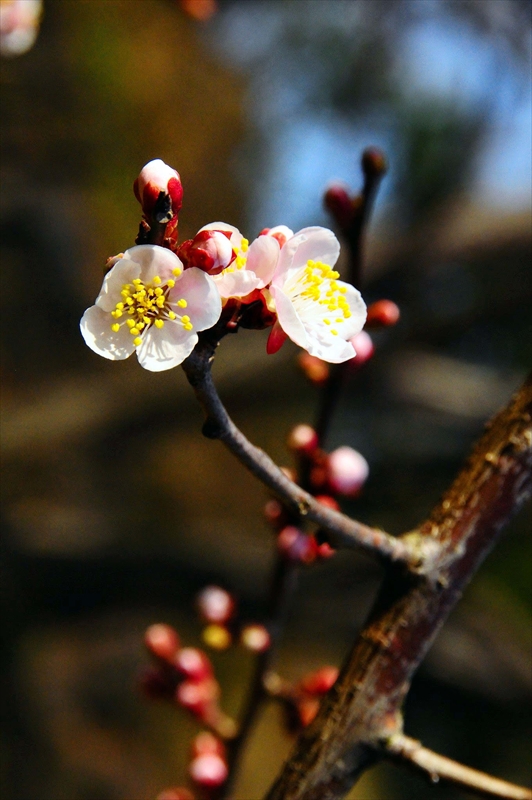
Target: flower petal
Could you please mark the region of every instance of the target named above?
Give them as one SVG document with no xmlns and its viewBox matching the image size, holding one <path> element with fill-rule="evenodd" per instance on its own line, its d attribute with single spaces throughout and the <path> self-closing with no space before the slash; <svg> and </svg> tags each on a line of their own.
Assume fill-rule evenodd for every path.
<svg viewBox="0 0 532 800">
<path fill-rule="evenodd" d="M 80 323 L 81 333 L 87 345 L 96 353 L 110 360 L 122 360 L 130 356 L 135 349 L 132 338 L 126 325 L 122 325 L 117 333 L 110 328 L 113 320 L 109 312 L 104 311 L 101 307 L 94 305 L 85 311 Z"/>
<path fill-rule="evenodd" d="M 305 266 L 308 260 L 320 261 L 332 267 L 337 261 L 340 251 L 340 244 L 332 231 L 322 227 L 316 226 L 303 229 L 290 238 L 281 249 L 280 255 L 276 270 L 272 281 L 273 285 L 281 286 L 295 274 L 301 267 Z"/>
<path fill-rule="evenodd" d="M 271 290 L 272 296 L 274 297 L 279 323 L 283 329 L 294 342 L 304 349 L 308 349 L 310 343 L 305 328 L 296 312 L 293 304 L 289 297 L 279 288 L 272 285 Z"/>
<path fill-rule="evenodd" d="M 160 329 L 153 326 L 146 331 L 141 344 L 137 350 L 137 358 L 142 367 L 153 372 L 165 371 L 179 365 L 192 351 L 198 340 L 197 334 L 192 331 L 186 331 L 179 322 L 166 321 L 164 327 Z"/>
<path fill-rule="evenodd" d="M 114 309 L 116 305 L 122 298 L 120 293 L 124 284 L 130 283 L 133 279 L 138 277 L 140 273 L 140 266 L 136 263 L 125 256 L 120 258 L 112 268 L 105 276 L 103 282 L 100 292 L 95 302 L 97 306 L 108 312 Z"/>
<path fill-rule="evenodd" d="M 219 319 L 221 312 L 221 298 L 213 278 L 198 268 L 193 267 L 185 270 L 169 294 L 170 302 L 175 303 L 180 297 L 187 300 L 187 313 L 190 317 L 196 331 L 201 331 L 212 327 Z"/>
<path fill-rule="evenodd" d="M 239 270 L 235 269 L 234 271 L 230 272 L 226 270 L 218 275 L 212 277 L 214 282 L 221 297 L 225 298 L 234 297 L 243 297 L 250 293 L 255 289 L 263 285 L 255 273 L 245 269 Z"/>
<path fill-rule="evenodd" d="M 264 287 L 271 281 L 279 258 L 280 250 L 278 241 L 270 235 L 262 235 L 253 241 L 249 248 L 246 265 L 246 269 L 254 272 L 260 280 L 258 288 Z"/>
<path fill-rule="evenodd" d="M 163 280 L 173 277 L 173 270 L 177 268 L 183 271 L 183 265 L 179 258 L 170 250 L 156 245 L 139 245 L 131 248 L 124 253 L 124 259 L 130 259 L 139 265 L 140 269 L 139 277 L 146 283 L 151 282 L 155 276 L 159 276 Z M 121 263 L 118 262 L 114 269 Z"/>
</svg>

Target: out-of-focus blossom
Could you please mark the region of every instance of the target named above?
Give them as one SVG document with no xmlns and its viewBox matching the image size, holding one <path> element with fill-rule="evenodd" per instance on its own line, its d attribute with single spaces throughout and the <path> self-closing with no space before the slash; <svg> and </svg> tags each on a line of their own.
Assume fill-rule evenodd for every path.
<svg viewBox="0 0 532 800">
<path fill-rule="evenodd" d="M 7 57 L 13 57 L 24 54 L 31 49 L 37 39 L 42 12 L 42 0 L 0 0 L 0 54 Z"/>
<path fill-rule="evenodd" d="M 223 222 L 213 222 L 201 228 L 195 239 L 182 245 L 179 251 L 185 259 L 190 258 L 189 266 L 198 266 L 194 260 L 194 242 L 205 232 L 215 233 L 228 239 L 231 249 L 231 258 L 220 246 L 223 240 L 213 240 L 213 253 L 218 259 L 211 268 L 210 273 L 222 298 L 237 297 L 244 297 L 257 289 L 263 288 L 271 281 L 279 256 L 279 243 L 274 237 L 260 236 L 250 244 L 235 227 Z"/>
<path fill-rule="evenodd" d="M 281 250 L 269 290 L 278 319 L 272 330 L 268 344 L 268 353 L 276 352 L 287 337 L 311 354 L 330 363 L 339 363 L 355 357 L 356 352 L 349 340 L 362 330 L 366 317 L 366 305 L 357 289 L 338 279 L 340 274 L 331 268 L 337 261 L 341 246 L 332 231 L 321 227 L 310 227 L 302 230 L 286 241 Z M 270 235 L 258 238 L 270 239 Z"/>
<path fill-rule="evenodd" d="M 216 12 L 218 7 L 217 0 L 177 0 L 183 12 L 193 19 L 201 22 L 206 21 L 212 17 Z"/>
<path fill-rule="evenodd" d="M 80 324 L 82 334 L 88 346 L 101 356 L 113 360 L 123 360 L 136 351 L 140 365 L 151 371 L 158 372 L 177 366 L 190 354 L 198 340 L 198 332 L 213 327 L 221 314 L 221 300 L 212 279 L 199 269 L 184 270 L 178 257 L 168 249 L 153 245 L 140 245 L 125 252 L 106 275 L 96 303 L 85 312 Z"/>
<path fill-rule="evenodd" d="M 369 475 L 369 466 L 366 460 L 359 452 L 348 446 L 342 446 L 328 455 L 327 466 L 327 478 L 330 489 L 333 493 L 349 497 L 356 497 Z"/>
</svg>

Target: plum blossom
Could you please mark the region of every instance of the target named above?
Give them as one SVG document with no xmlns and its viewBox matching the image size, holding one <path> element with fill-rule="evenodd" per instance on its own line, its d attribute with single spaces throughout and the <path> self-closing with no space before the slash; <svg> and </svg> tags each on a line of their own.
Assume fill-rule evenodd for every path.
<svg viewBox="0 0 532 800">
<path fill-rule="evenodd" d="M 42 0 L 0 0 L 0 55 L 7 57 L 14 57 L 24 54 L 32 48 L 37 38 L 42 12 Z"/>
<path fill-rule="evenodd" d="M 177 366 L 191 353 L 198 340 L 198 332 L 212 327 L 218 321 L 221 311 L 221 299 L 212 278 L 197 268 L 185 270 L 179 258 L 169 250 L 155 245 L 140 245 L 131 248 L 116 259 L 114 265 L 106 275 L 95 304 L 86 311 L 80 323 L 81 331 L 86 344 L 96 353 L 111 360 L 123 360 L 135 351 L 142 367 L 154 372 L 162 371 Z"/>
<path fill-rule="evenodd" d="M 204 231 L 216 232 L 228 235 L 228 240 L 231 247 L 231 255 L 224 249 L 218 248 L 219 258 L 216 269 L 223 267 L 218 273 L 211 275 L 222 298 L 237 297 L 244 297 L 257 289 L 263 288 L 271 281 L 279 256 L 279 243 L 274 236 L 260 236 L 250 244 L 235 227 L 223 222 L 213 222 L 200 229 L 198 236 Z"/>
<path fill-rule="evenodd" d="M 278 318 L 272 330 L 268 344 L 268 353 L 276 352 L 287 337 L 314 356 L 331 363 L 339 363 L 353 358 L 357 353 L 349 340 L 362 330 L 366 317 L 366 306 L 358 290 L 349 284 L 339 280 L 339 273 L 332 269 L 337 260 L 341 246 L 332 231 L 321 227 L 309 227 L 300 231 L 287 240 L 281 249 L 270 287 L 265 292 L 271 307 L 275 309 Z M 270 235 L 259 238 L 269 239 Z"/>
</svg>

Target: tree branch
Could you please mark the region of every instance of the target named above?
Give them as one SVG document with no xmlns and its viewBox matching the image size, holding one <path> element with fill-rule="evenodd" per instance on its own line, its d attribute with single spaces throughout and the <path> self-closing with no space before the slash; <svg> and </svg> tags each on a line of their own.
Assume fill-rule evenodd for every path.
<svg viewBox="0 0 532 800">
<path fill-rule="evenodd" d="M 383 747 L 385 756 L 425 774 L 432 784 L 442 780 L 452 783 L 481 796 L 501 798 L 505 800 L 532 800 L 532 791 L 493 777 L 485 773 L 472 769 L 423 747 L 420 742 L 402 734 L 396 734 L 388 739 Z"/>
<path fill-rule="evenodd" d="M 203 336 L 193 352 L 182 364 L 186 375 L 206 416 L 203 432 L 207 437 L 220 440 L 238 459 L 245 466 L 284 502 L 292 511 L 326 529 L 332 546 L 339 548 L 361 548 L 378 556 L 384 560 L 409 564 L 419 562 L 419 553 L 413 542 L 403 541 L 380 530 L 365 525 L 322 505 L 311 495 L 289 479 L 265 452 L 251 444 L 231 420 L 218 395 L 212 379 L 211 366 L 218 340 L 211 331 L 209 335 Z"/>
<path fill-rule="evenodd" d="M 495 542 L 502 528 L 530 494 L 532 487 L 532 375 L 504 410 L 494 418 L 459 475 L 431 516 L 418 531 L 406 535 L 402 540 L 414 542 L 426 554 L 417 577 L 399 565 L 390 565 L 367 624 L 356 642 L 335 685 L 324 699 L 318 715 L 300 737 L 295 749 L 268 795 L 268 800 L 335 800 L 344 796 L 364 770 L 383 755 L 379 751 L 382 741 L 402 732 L 401 708 L 415 672 L 449 613 L 460 597 L 463 589 Z"/>
</svg>

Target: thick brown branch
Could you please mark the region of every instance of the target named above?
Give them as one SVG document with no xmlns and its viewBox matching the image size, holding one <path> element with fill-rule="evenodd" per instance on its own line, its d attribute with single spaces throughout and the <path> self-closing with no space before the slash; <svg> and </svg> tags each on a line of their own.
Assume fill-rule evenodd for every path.
<svg viewBox="0 0 532 800">
<path fill-rule="evenodd" d="M 507 407 L 494 418 L 473 452 L 465 467 L 426 523 L 419 530 L 404 537 L 423 552 L 419 575 L 415 577 L 399 566 L 389 568 L 370 618 L 346 662 L 337 682 L 325 699 L 316 720 L 302 734 L 293 753 L 268 796 L 268 800 L 336 800 L 347 792 L 365 768 L 379 757 L 379 743 L 402 731 L 401 707 L 414 673 L 463 589 L 495 541 L 503 526 L 529 495 L 532 487 L 532 381 L 530 377 Z"/>
<path fill-rule="evenodd" d="M 441 780 L 452 783 L 483 797 L 500 798 L 507 800 L 532 800 L 532 791 L 526 788 L 515 785 L 468 767 L 434 752 L 422 746 L 420 742 L 401 734 L 396 734 L 387 741 L 384 749 L 385 755 L 416 770 L 422 772 L 434 784 Z"/>
<path fill-rule="evenodd" d="M 311 495 L 289 479 L 265 452 L 251 444 L 229 417 L 218 395 L 213 383 L 210 368 L 216 345 L 215 341 L 204 338 L 183 364 L 183 368 L 206 415 L 206 421 L 203 429 L 205 436 L 218 439 L 259 479 L 296 513 L 326 529 L 332 547 L 361 548 L 390 561 L 409 563 L 419 556 L 416 549 L 409 541 L 404 542 L 378 529 L 372 528 L 322 505 Z"/>
</svg>

